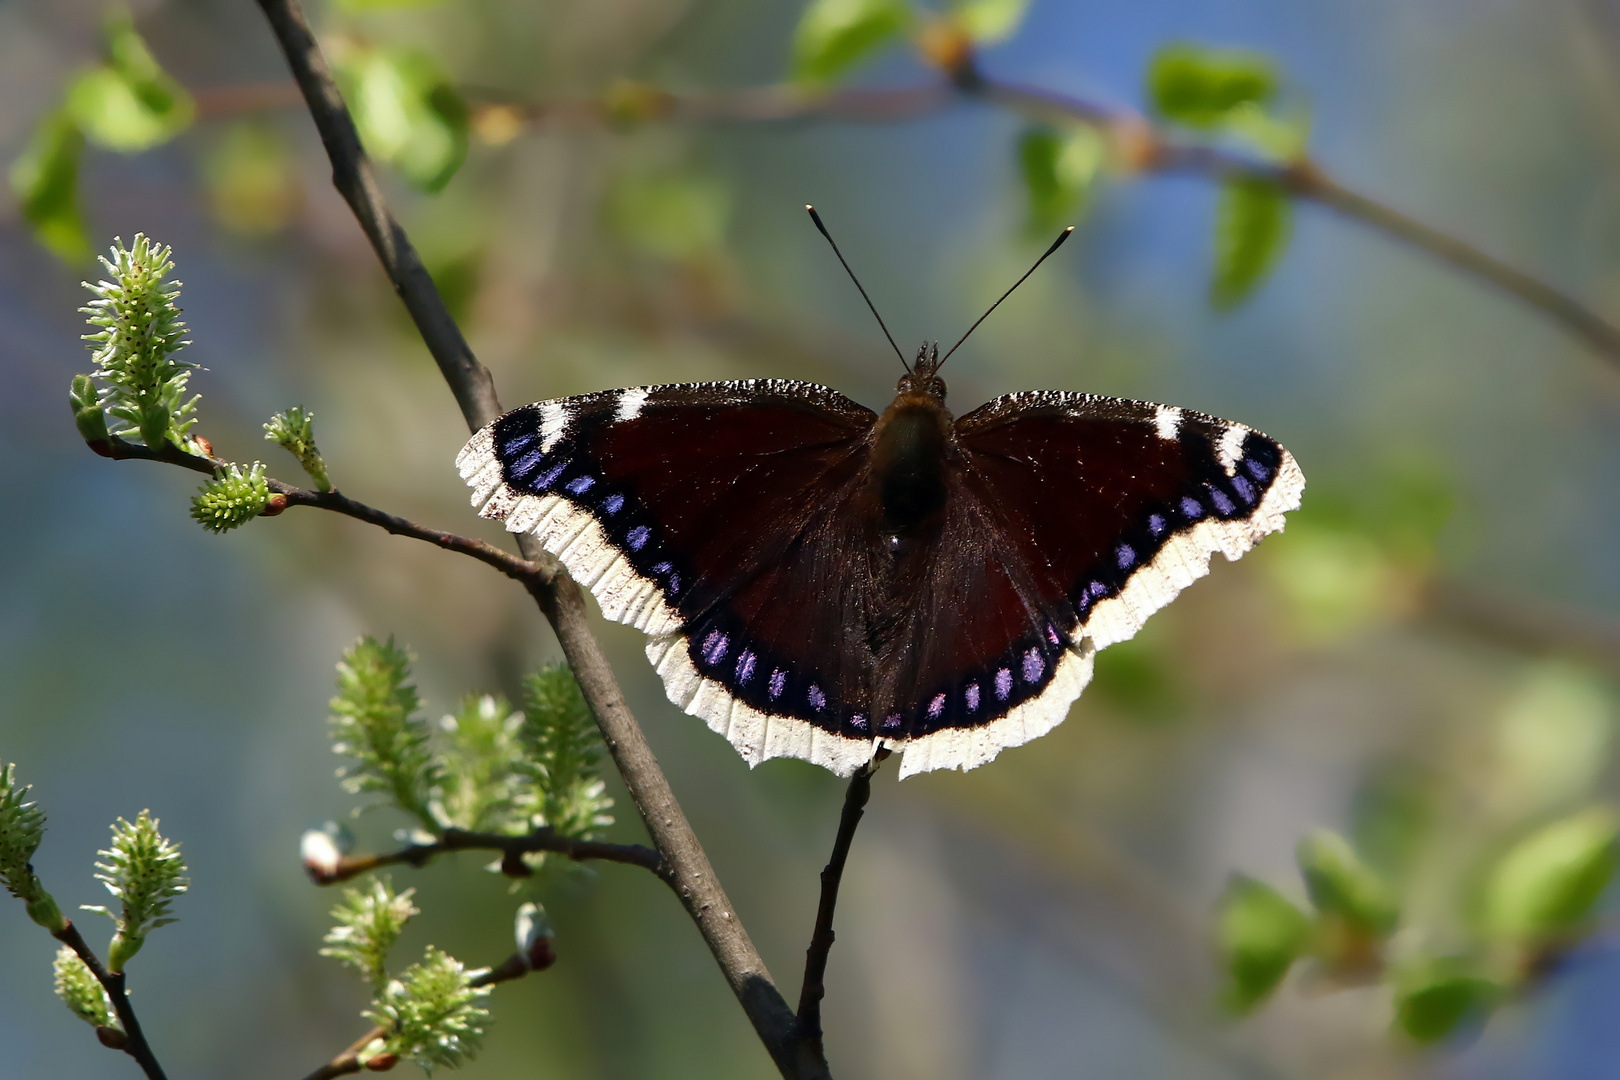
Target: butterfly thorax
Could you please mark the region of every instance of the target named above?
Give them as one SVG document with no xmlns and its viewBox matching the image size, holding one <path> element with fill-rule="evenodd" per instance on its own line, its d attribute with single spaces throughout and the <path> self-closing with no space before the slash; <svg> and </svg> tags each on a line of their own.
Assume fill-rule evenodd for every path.
<svg viewBox="0 0 1620 1080">
<path fill-rule="evenodd" d="M 956 454 L 951 416 L 943 402 L 943 384 L 935 378 L 939 393 L 918 392 L 902 383 L 901 391 L 874 427 L 871 471 L 880 528 L 891 554 L 900 557 L 938 533 L 942 523 L 948 495 L 947 473 Z"/>
</svg>

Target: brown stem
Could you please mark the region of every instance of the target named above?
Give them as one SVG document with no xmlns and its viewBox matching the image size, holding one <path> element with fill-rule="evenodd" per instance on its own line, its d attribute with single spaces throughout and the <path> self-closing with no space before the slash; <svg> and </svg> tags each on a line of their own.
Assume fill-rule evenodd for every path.
<svg viewBox="0 0 1620 1080">
<path fill-rule="evenodd" d="M 806 954 L 806 963 L 796 1022 L 797 1036 L 804 1046 L 818 1057 L 823 1056 L 820 1005 L 825 996 L 824 978 L 830 952 L 835 940 L 833 925 L 841 879 L 856 830 L 870 796 L 871 780 L 886 753 L 882 754 L 855 772 L 849 783 L 831 856 L 820 877 L 821 891 L 815 926 Z"/>
<path fill-rule="evenodd" d="M 333 869 L 307 867 L 318 885 L 334 884 L 385 866 L 403 864 L 420 867 L 439 854 L 456 851 L 475 850 L 501 852 L 504 866 L 511 865 L 513 876 L 523 876 L 519 855 L 537 852 L 555 852 L 576 861 L 608 861 L 640 866 L 663 878 L 667 876 L 659 852 L 642 845 L 609 843 L 583 840 L 558 834 L 546 827 L 523 835 L 470 832 L 452 828 L 444 831 L 436 842 L 425 844 L 411 844 L 390 853 L 343 857 Z"/>
<path fill-rule="evenodd" d="M 285 499 L 277 511 L 292 506 L 311 506 L 341 514 L 379 527 L 392 534 L 418 539 L 474 558 L 525 584 L 550 580 L 551 573 L 547 568 L 517 557 L 485 541 L 429 528 L 350 498 L 337 491 L 314 491 L 267 477 L 268 488 Z M 156 460 L 212 476 L 233 463 L 214 457 L 186 453 L 170 445 L 157 450 L 113 436 L 90 444 L 95 453 L 116 460 Z"/>
<path fill-rule="evenodd" d="M 149 1080 L 166 1080 L 165 1074 L 147 1042 L 125 990 L 125 972 L 110 973 L 83 939 L 74 923 L 69 920 L 61 930 L 53 932 L 53 936 L 71 948 L 86 965 L 110 997 L 126 1039 L 121 1049 L 138 1063 Z"/>
<path fill-rule="evenodd" d="M 566 575 L 558 574 L 548 582 L 531 578 L 525 584 L 551 623 L 637 809 L 659 853 L 669 882 L 694 920 L 766 1049 L 785 1076 L 825 1076 L 825 1069 L 799 1067 L 790 1055 L 794 1018 L 741 924 L 631 712 L 589 627 L 583 593 Z M 299 85 L 333 165 L 334 184 L 349 203 L 451 389 L 470 428 L 476 429 L 494 420 L 500 411 L 491 376 L 475 359 L 404 232 L 390 215 L 351 119 L 297 0 L 259 0 Z M 548 570 L 555 565 L 531 537 L 521 536 L 518 545 L 530 562 Z"/>
</svg>

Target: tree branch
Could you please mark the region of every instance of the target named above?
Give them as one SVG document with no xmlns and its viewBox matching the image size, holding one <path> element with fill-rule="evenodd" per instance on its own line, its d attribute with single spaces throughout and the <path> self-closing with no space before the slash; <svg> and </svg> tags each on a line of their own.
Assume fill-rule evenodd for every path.
<svg viewBox="0 0 1620 1080">
<path fill-rule="evenodd" d="M 261 516 L 273 516 L 292 506 L 311 506 L 341 514 L 379 527 L 392 534 L 418 539 L 474 558 L 525 584 L 550 581 L 552 571 L 516 556 L 485 541 L 429 528 L 350 498 L 337 491 L 314 491 L 266 477 L 267 487 L 283 498 Z M 155 460 L 211 476 L 234 463 L 214 457 L 186 453 L 170 445 L 157 450 L 113 436 L 87 444 L 98 454 L 116 460 Z"/>
<path fill-rule="evenodd" d="M 520 858 L 523 854 L 539 852 L 559 853 L 575 861 L 601 860 L 640 866 L 667 880 L 668 875 L 658 852 L 643 845 L 589 841 L 558 834 L 550 828 L 542 828 L 523 835 L 472 832 L 451 828 L 445 830 L 434 843 L 411 844 L 390 853 L 343 857 L 332 867 L 305 865 L 316 884 L 331 885 L 388 865 L 406 864 L 420 868 L 437 855 L 455 851 L 478 850 L 502 853 L 502 871 L 513 877 L 528 876 L 530 871 Z"/>
<path fill-rule="evenodd" d="M 1333 180 L 1316 163 L 1270 161 L 1212 145 L 1185 141 L 1129 109 L 988 77 L 977 70 L 968 56 L 940 82 L 910 87 L 842 90 L 818 95 L 779 85 L 733 91 L 677 94 L 650 87 L 621 88 L 605 98 L 516 105 L 536 124 L 576 127 L 631 121 L 694 123 L 823 121 L 885 122 L 915 118 L 967 100 L 979 100 L 1034 119 L 1093 126 L 1113 137 L 1131 169 L 1146 173 L 1186 173 L 1216 180 L 1243 179 L 1271 182 L 1298 199 L 1314 202 L 1428 255 L 1458 271 L 1507 292 L 1579 338 L 1606 359 L 1620 365 L 1620 328 L 1565 292 L 1460 239 Z"/>
<path fill-rule="evenodd" d="M 870 796 L 871 780 L 888 752 L 880 750 L 873 760 L 856 771 L 848 786 L 833 849 L 828 863 L 821 874 L 821 893 L 815 925 L 806 956 L 806 964 L 796 1022 L 798 1036 L 804 1046 L 819 1057 L 823 1055 L 820 1005 L 825 996 L 824 977 L 831 948 L 835 940 L 833 921 L 843 872 L 856 830 Z"/>
<path fill-rule="evenodd" d="M 795 1019 L 743 928 L 630 710 L 592 633 L 582 592 L 565 574 L 558 573 L 548 582 L 531 579 L 525 584 L 552 625 L 583 694 L 676 891 L 771 1056 L 785 1076 L 826 1076 L 825 1063 L 798 1063 L 791 1047 Z M 401 227 L 390 215 L 348 112 L 296 0 L 259 0 L 299 85 L 333 165 L 334 184 L 349 203 L 451 389 L 471 430 L 491 422 L 501 412 L 491 377 L 473 355 Z M 519 546 L 529 561 L 549 571 L 556 564 L 529 535 L 518 537 Z"/>
<path fill-rule="evenodd" d="M 53 932 L 53 936 L 71 948 L 86 965 L 110 997 L 126 1039 L 121 1049 L 138 1063 L 149 1080 L 166 1080 L 166 1076 L 147 1041 L 125 990 L 125 973 L 110 973 L 70 920 L 61 930 Z"/>
</svg>

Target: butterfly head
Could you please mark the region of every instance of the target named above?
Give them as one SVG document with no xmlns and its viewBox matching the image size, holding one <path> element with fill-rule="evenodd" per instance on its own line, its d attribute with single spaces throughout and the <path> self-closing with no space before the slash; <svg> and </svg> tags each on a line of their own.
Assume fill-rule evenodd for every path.
<svg viewBox="0 0 1620 1080">
<path fill-rule="evenodd" d="M 902 397 L 926 397 L 942 403 L 946 395 L 946 383 L 936 374 L 942 362 L 938 356 L 938 344 L 925 342 L 920 346 L 910 369 L 897 383 L 897 392 Z"/>
</svg>

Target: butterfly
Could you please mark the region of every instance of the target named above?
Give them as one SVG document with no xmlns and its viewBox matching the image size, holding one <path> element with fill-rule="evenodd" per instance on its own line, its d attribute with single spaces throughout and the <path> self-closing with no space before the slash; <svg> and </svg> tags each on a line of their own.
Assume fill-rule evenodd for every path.
<svg viewBox="0 0 1620 1080">
<path fill-rule="evenodd" d="M 802 758 L 847 777 L 882 748 L 902 753 L 900 776 L 943 768 L 971 769 L 1056 727 L 1090 679 L 1097 650 L 1126 639 L 1207 569 L 1213 552 L 1237 560 L 1298 507 L 1305 480 L 1293 457 L 1272 438 L 1243 425 L 1174 406 L 1078 393 L 1039 390 L 1001 396 L 955 419 L 946 407 L 937 346 L 923 346 L 899 382 L 895 398 L 881 415 L 822 385 L 773 379 L 631 387 L 539 402 L 510 411 L 475 434 L 456 458 L 480 514 L 535 537 L 599 603 L 605 617 L 640 628 L 670 700 L 727 738 L 750 765 L 781 755 Z"/>
</svg>

